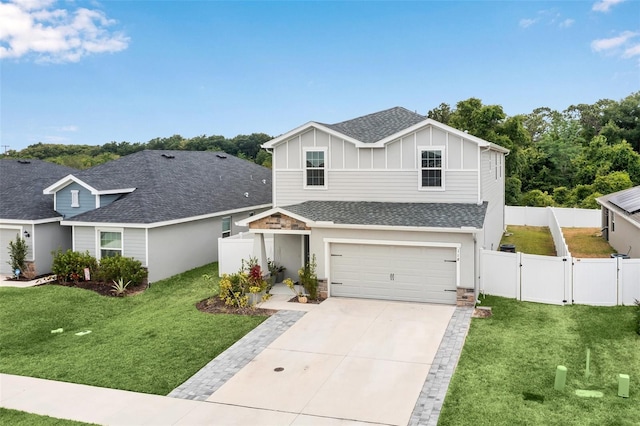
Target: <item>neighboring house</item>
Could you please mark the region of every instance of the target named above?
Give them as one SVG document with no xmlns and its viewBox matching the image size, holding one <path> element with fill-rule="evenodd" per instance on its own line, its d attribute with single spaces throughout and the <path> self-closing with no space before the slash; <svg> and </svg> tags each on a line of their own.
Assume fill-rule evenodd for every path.
<svg viewBox="0 0 640 426">
<path fill-rule="evenodd" d="M 9 241 L 15 241 L 17 235 L 24 239 L 28 247 L 27 261 L 33 264 L 35 274 L 39 275 L 51 272 L 52 260 L 52 251 L 59 249 L 65 250 L 71 247 L 71 234 L 70 229 L 59 226 L 63 216 L 55 211 L 53 197 L 42 193 L 42 189 L 62 177 L 78 170 L 67 167 L 35 159 L 0 159 L 0 274 L 11 274 L 9 247 Z"/>
<path fill-rule="evenodd" d="M 617 252 L 627 254 L 632 258 L 640 258 L 640 186 L 631 188 L 597 198 L 597 202 L 601 205 L 602 217 L 602 232 L 604 237 Z"/>
<path fill-rule="evenodd" d="M 296 272 L 310 255 L 315 255 L 321 288 L 327 295 L 441 303 L 475 303 L 478 287 L 480 248 L 497 249 L 504 229 L 504 166 L 507 149 L 402 108 L 397 107 L 336 124 L 307 123 L 262 145 L 272 153 L 274 208 L 239 223 L 246 226 L 263 242 L 265 234 L 274 234 L 274 261 L 285 265 L 290 277 L 296 278 Z M 257 250 L 263 263 L 265 250 Z"/>
<path fill-rule="evenodd" d="M 72 229 L 73 251 L 87 251 L 98 259 L 116 254 L 137 259 L 148 269 L 150 283 L 218 259 L 217 242 L 219 237 L 226 237 L 241 231 L 234 223 L 272 206 L 271 171 L 266 168 L 221 152 L 171 151 L 146 150 L 120 158 L 98 166 L 66 176 L 44 189 L 44 194 L 54 194 L 55 210 L 65 217 L 61 224 Z"/>
</svg>

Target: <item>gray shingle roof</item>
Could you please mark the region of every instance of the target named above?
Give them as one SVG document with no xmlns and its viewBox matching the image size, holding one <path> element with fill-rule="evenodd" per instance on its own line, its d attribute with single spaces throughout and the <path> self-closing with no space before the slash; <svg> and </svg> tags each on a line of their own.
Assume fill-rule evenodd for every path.
<svg viewBox="0 0 640 426">
<path fill-rule="evenodd" d="M 70 221 L 145 224 L 181 219 L 272 203 L 271 170 L 248 161 L 220 152 L 144 150 L 75 174 L 77 178 L 100 191 L 130 188 L 137 188 L 132 192 L 124 195 L 109 205 L 66 219 Z"/>
<path fill-rule="evenodd" d="M 459 203 L 398 203 L 374 202 L 323 201 L 308 201 L 304 203 L 283 207 L 284 210 L 315 221 L 330 221 L 336 224 L 392 226 L 456 228 L 466 227 L 479 228 L 483 227 L 487 206 L 487 201 L 480 205 Z"/>
<path fill-rule="evenodd" d="M 75 169 L 35 159 L 18 160 L 14 159 L 0 159 L 0 219 L 21 220 L 37 220 L 61 217 L 53 208 L 54 204 L 52 195 L 43 195 L 43 189 L 61 178 L 78 171 Z"/>
<path fill-rule="evenodd" d="M 370 114 L 343 122 L 334 124 L 322 124 L 327 127 L 365 143 L 373 143 L 399 132 L 427 119 L 427 117 L 418 114 L 401 107 L 395 107 L 386 110 Z"/>
</svg>

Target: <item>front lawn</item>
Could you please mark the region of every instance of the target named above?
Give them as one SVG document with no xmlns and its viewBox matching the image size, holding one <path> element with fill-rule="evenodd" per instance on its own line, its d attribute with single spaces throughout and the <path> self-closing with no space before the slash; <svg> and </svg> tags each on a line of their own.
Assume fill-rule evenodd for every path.
<svg viewBox="0 0 640 426">
<path fill-rule="evenodd" d="M 640 418 L 640 337 L 634 329 L 634 307 L 597 307 L 581 305 L 559 306 L 523 302 L 491 296 L 482 299 L 482 305 L 493 307 L 493 317 L 486 319 L 473 319 L 457 369 L 451 382 L 439 421 L 439 425 L 637 425 Z M 617 397 L 617 378 L 619 373 L 628 374 L 631 379 L 630 399 Z M 558 364 L 568 367 L 567 384 L 563 392 L 554 391 L 555 371 Z M 595 390 L 605 393 L 602 398 L 586 398 L 576 396 L 575 391 L 580 389 Z M 591 353 L 590 376 L 585 379 L 586 353 L 588 347 Z"/>
<path fill-rule="evenodd" d="M 201 278 L 204 273 L 217 277 L 217 264 L 211 264 L 154 284 L 142 294 L 120 298 L 103 296 L 88 290 L 51 285 L 23 289 L 2 287 L 0 293 L 0 372 L 148 393 L 165 395 L 182 383 L 212 359 L 267 318 L 263 316 L 245 316 L 203 313 L 196 309 L 195 304 L 217 292 L 217 278 L 212 282 Z M 75 333 L 88 330 L 92 332 L 78 337 Z M 64 332 L 55 334 L 50 332 L 61 327 Z"/>
<path fill-rule="evenodd" d="M 17 410 L 8 409 L 0 407 L 0 424 L 15 426 L 78 426 L 93 425 L 87 423 L 79 422 L 34 414 L 29 413 Z"/>
</svg>

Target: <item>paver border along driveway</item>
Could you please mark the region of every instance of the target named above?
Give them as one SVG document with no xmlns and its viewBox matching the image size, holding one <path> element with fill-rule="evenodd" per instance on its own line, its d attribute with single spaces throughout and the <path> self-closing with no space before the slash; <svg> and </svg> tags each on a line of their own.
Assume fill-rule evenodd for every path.
<svg viewBox="0 0 640 426">
<path fill-rule="evenodd" d="M 455 306 L 356 299 L 330 298 L 305 315 L 209 397 L 206 401 L 299 414 L 311 416 L 395 425 L 407 425 L 448 324 L 455 310 Z"/>
</svg>

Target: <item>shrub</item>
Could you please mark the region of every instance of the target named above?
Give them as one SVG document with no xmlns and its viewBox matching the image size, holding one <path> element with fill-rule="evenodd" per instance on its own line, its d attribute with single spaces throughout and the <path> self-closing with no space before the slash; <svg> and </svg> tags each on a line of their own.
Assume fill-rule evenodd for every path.
<svg viewBox="0 0 640 426">
<path fill-rule="evenodd" d="M 21 271 L 16 275 L 22 275 L 26 269 L 26 260 L 28 249 L 28 247 L 24 239 L 17 234 L 15 241 L 9 241 L 9 256 L 10 260 L 7 262 L 11 267 L 12 273 L 17 270 Z"/>
<path fill-rule="evenodd" d="M 120 280 L 131 282 L 131 285 L 136 286 L 142 284 L 147 275 L 147 270 L 143 268 L 141 262 L 132 258 L 117 255 L 102 258 L 100 261 L 98 276 L 101 281 L 108 282 L 112 282 Z"/>
<path fill-rule="evenodd" d="M 60 283 L 66 283 L 70 280 L 76 283 L 84 279 L 84 269 L 88 267 L 91 275 L 95 274 L 98 269 L 97 260 L 86 251 L 84 253 L 72 251 L 71 248 L 65 252 L 59 250 L 53 253 L 54 257 L 53 261 L 52 272 L 57 275 L 57 278 Z"/>
<path fill-rule="evenodd" d="M 317 264 L 315 254 L 313 254 L 310 261 L 302 268 L 298 272 L 301 284 L 309 295 L 309 298 L 313 300 L 317 300 L 318 296 L 318 283 L 316 271 Z"/>
<path fill-rule="evenodd" d="M 131 283 L 131 281 L 123 282 L 125 281 L 121 278 L 118 280 L 113 280 L 112 291 L 116 296 L 121 296 L 125 293 L 127 288 Z"/>
<path fill-rule="evenodd" d="M 258 263 L 256 258 L 250 258 L 249 261 L 242 260 L 242 266 L 239 272 L 234 274 L 224 274 L 221 279 L 219 285 L 220 289 L 219 298 L 224 301 L 227 306 L 246 307 L 255 304 L 254 298 L 249 295 L 256 295 L 266 290 L 268 283 L 263 277 L 262 269 Z M 269 296 L 265 294 L 262 299 L 264 300 Z"/>
</svg>

